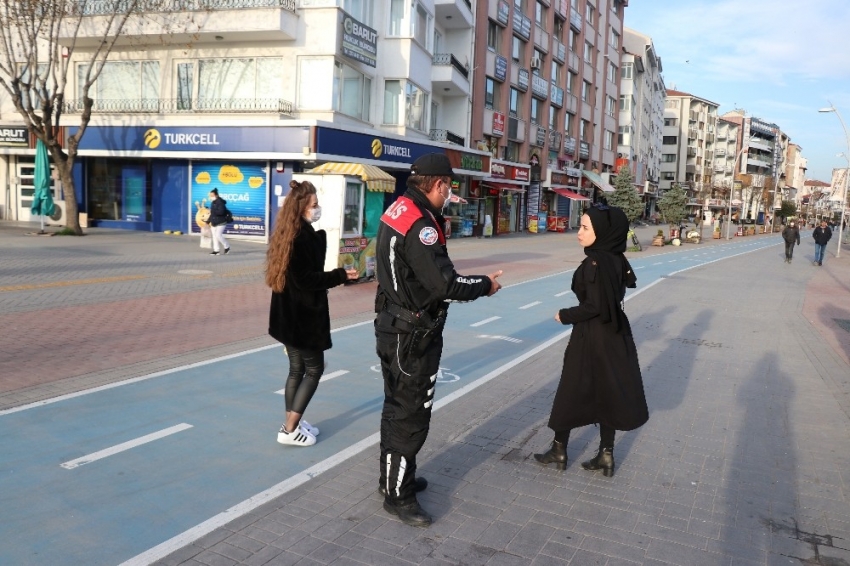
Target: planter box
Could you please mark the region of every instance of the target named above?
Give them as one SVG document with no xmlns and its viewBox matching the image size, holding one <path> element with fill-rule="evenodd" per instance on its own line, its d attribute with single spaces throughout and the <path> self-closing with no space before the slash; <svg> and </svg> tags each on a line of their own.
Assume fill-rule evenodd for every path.
<svg viewBox="0 0 850 566">
<path fill-rule="evenodd" d="M 721 237 L 721 233 L 718 231 L 714 231 L 713 234 L 713 239 L 720 239 Z"/>
</svg>

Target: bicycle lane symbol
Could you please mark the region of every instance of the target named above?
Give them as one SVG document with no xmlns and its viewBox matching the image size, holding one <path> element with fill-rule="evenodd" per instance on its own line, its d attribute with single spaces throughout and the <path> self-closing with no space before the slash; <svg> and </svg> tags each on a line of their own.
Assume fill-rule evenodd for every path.
<svg viewBox="0 0 850 566">
<path fill-rule="evenodd" d="M 460 380 L 460 376 L 456 374 L 446 371 L 444 371 L 450 369 L 450 368 L 439 367 L 437 374 L 437 383 L 450 383 L 455 382 Z M 381 373 L 381 367 L 379 363 L 370 367 L 371 371 Z"/>
</svg>

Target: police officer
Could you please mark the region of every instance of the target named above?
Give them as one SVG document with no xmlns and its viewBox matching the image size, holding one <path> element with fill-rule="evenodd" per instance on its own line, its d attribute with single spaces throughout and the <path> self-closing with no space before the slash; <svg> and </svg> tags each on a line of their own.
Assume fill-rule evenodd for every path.
<svg viewBox="0 0 850 566">
<path fill-rule="evenodd" d="M 427 527 L 432 519 L 419 505 L 415 493 L 426 488 L 427 480 L 416 477 L 416 456 L 427 438 L 443 342 L 442 333 L 449 301 L 469 301 L 496 293 L 501 287 L 497 280 L 502 271 L 486 276 L 461 276 L 456 272 L 447 252 L 443 230 L 444 222 L 441 212 L 451 198 L 451 183 L 454 173 L 446 154 L 431 153 L 418 158 L 412 166 L 405 194 L 389 207 L 381 218 L 377 239 L 376 262 L 378 284 L 375 323 L 377 345 L 384 381 L 385 397 L 381 420 L 380 492 L 385 496 L 384 509 L 409 525 Z"/>
</svg>

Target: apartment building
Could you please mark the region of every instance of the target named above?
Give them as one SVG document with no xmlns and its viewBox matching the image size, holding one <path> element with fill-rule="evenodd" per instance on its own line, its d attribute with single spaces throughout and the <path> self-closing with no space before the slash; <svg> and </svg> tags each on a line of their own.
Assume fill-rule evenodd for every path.
<svg viewBox="0 0 850 566">
<path fill-rule="evenodd" d="M 340 198 L 344 212 L 339 238 L 362 243 L 376 234 L 377 217 L 404 187 L 411 163 L 424 152 L 445 152 L 463 177 L 459 190 L 464 193 L 472 180 L 490 176 L 490 153 L 468 147 L 474 19 L 470 0 L 426 0 L 377 2 L 373 0 L 186 0 L 177 13 L 146 6 L 150 13 L 133 14 L 90 94 L 94 101 L 93 119 L 80 145 L 81 158 L 75 170 L 78 200 L 91 225 L 142 230 L 179 230 L 198 233 L 194 211 L 214 186 L 224 194 L 237 221 L 227 229 L 233 236 L 265 240 L 293 175 L 327 162 L 374 165 L 393 176 L 394 182 L 372 184 L 353 174 Z M 90 3 L 71 58 L 64 123 L 71 134 L 78 126 L 86 61 L 100 43 L 112 3 Z M 31 147 L 6 147 L 13 220 L 28 220 Z M 1 113 L 13 125 L 13 110 Z"/>
<path fill-rule="evenodd" d="M 717 194 L 711 195 L 717 199 L 721 195 L 728 194 L 728 190 L 732 187 L 738 149 L 741 143 L 741 128 L 737 122 L 727 120 L 721 117 L 717 121 L 716 139 L 714 150 L 714 173 L 712 186 Z"/>
<path fill-rule="evenodd" d="M 628 0 L 480 0 L 476 20 L 476 34 L 482 39 L 475 42 L 471 129 L 473 139 L 491 154 L 491 177 L 482 181 L 469 198 L 480 199 L 479 211 L 496 219 L 497 233 L 519 230 L 561 229 L 577 223 L 582 204 L 593 197 L 596 192 L 614 190 L 600 174 L 613 172 L 616 160 L 617 115 L 624 12 Z"/>
<path fill-rule="evenodd" d="M 659 184 L 666 91 L 662 74 L 662 64 L 650 36 L 625 27 L 624 34 L 619 106 L 618 154 L 616 170 L 625 165 L 631 170 L 637 191 L 642 195 L 646 204 L 646 215 L 654 213 Z"/>
<path fill-rule="evenodd" d="M 717 114 L 718 104 L 689 93 L 668 89 L 665 107 L 662 147 L 660 188 L 665 191 L 677 183 L 683 187 L 689 195 L 693 212 L 692 216 L 697 222 L 700 218 L 710 222 L 712 215 L 722 211 L 720 206 L 712 206 L 708 200 L 713 182 L 713 172 L 717 122 Z"/>
</svg>

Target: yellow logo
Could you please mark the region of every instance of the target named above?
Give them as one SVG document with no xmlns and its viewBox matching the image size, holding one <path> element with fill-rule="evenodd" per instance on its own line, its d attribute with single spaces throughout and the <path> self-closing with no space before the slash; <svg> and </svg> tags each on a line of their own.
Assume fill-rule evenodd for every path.
<svg viewBox="0 0 850 566">
<path fill-rule="evenodd" d="M 145 133 L 143 138 L 145 146 L 151 149 L 156 149 L 160 145 L 161 141 L 161 136 L 159 131 L 155 129 L 148 129 Z"/>
<path fill-rule="evenodd" d="M 372 150 L 372 153 L 375 158 L 380 158 L 382 154 L 383 150 L 382 142 L 378 139 L 374 139 L 371 146 Z"/>
</svg>

